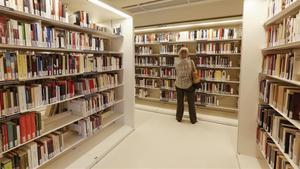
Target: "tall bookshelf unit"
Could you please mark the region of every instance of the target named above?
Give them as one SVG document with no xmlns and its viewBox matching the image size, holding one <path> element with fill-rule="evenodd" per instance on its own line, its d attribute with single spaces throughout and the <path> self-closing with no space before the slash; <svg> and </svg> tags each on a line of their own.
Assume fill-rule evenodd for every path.
<svg viewBox="0 0 300 169">
<path fill-rule="evenodd" d="M 60 10 L 59 17 L 51 17 L 50 15 L 25 12 L 23 8 L 12 4 L 8 5 L 0 0 L 0 15 L 8 21 L 12 19 L 17 21 L 16 27 L 6 28 L 17 30 L 22 23 L 32 24 L 30 37 L 37 36 L 35 30 L 46 36 L 39 28 L 52 28 L 56 31 L 66 32 L 63 36 L 58 35 L 57 41 L 47 42 L 42 39 L 36 41 L 32 40 L 23 43 L 13 38 L 13 43 L 8 36 L 5 43 L 3 31 L 4 25 L 1 19 L 0 28 L 1 32 L 0 59 L 1 67 L 8 66 L 6 62 L 10 61 L 8 69 L 1 69 L 3 76 L 0 81 L 1 101 L 1 121 L 1 145 L 0 158 L 1 166 L 5 169 L 14 166 L 18 157 L 28 169 L 45 168 L 89 168 L 98 161 L 129 134 L 133 131 L 134 93 L 133 81 L 134 81 L 133 71 L 134 61 L 132 57 L 134 53 L 133 36 L 133 22 L 130 16 L 122 16 L 103 6 L 96 5 L 86 0 L 71 1 L 63 0 L 56 1 L 65 5 Z M 93 29 L 84 25 L 79 26 L 68 22 L 62 17 L 61 10 L 66 10 L 69 14 L 79 11 L 88 11 L 90 19 L 101 24 L 101 28 Z M 66 33 L 74 33 L 74 39 L 68 41 Z M 117 34 L 112 31 L 116 27 L 121 28 L 121 34 Z M 35 70 L 31 70 L 34 64 L 38 65 Z M 38 25 L 36 29 L 32 28 L 34 24 Z M 29 98 L 33 98 L 29 105 Z M 40 156 L 42 148 L 44 154 Z M 28 93 L 21 94 L 22 90 Z M 51 83 L 54 87 L 50 90 Z M 20 120 L 25 117 L 25 122 Z M 24 141 L 22 136 L 25 132 Z"/>
<path fill-rule="evenodd" d="M 239 84 L 241 49 L 241 35 L 242 27 L 240 18 L 228 18 L 220 20 L 205 21 L 195 24 L 196 26 L 188 27 L 180 26 L 168 29 L 163 27 L 153 28 L 146 28 L 136 29 L 135 44 L 136 94 L 136 99 L 153 102 L 168 103 L 172 104 L 176 103 L 175 74 L 175 63 L 178 58 L 178 50 L 183 46 L 189 47 L 190 56 L 194 61 L 197 67 L 198 72 L 201 77 L 203 88 L 196 91 L 196 103 L 199 108 L 203 108 L 236 113 L 238 112 Z M 230 29 L 236 33 L 234 36 L 223 37 L 218 35 L 225 33 L 225 29 Z M 228 48 L 221 51 L 221 47 Z M 213 50 L 219 47 L 220 51 Z M 227 45 L 232 45 L 230 50 Z M 210 37 L 205 37 L 205 33 Z M 202 32 L 208 30 L 206 33 Z M 227 74 L 223 76 L 220 74 Z"/>
<path fill-rule="evenodd" d="M 281 167 L 299 169 L 300 141 L 299 134 L 300 136 L 300 127 L 299 108 L 300 102 L 299 97 L 300 93 L 299 50 L 300 47 L 299 42 L 300 29 L 299 31 L 299 21 L 300 1 L 296 0 L 286 4 L 287 5 L 281 8 L 281 4 L 272 4 L 276 2 L 267 1 L 268 15 L 268 20 L 263 24 L 267 36 L 265 48 L 262 49 L 263 57 L 262 70 L 260 74 L 260 87 L 259 104 L 257 122 L 257 146 L 259 151 L 265 159 L 270 169 Z M 275 37 L 275 32 L 277 33 Z"/>
</svg>

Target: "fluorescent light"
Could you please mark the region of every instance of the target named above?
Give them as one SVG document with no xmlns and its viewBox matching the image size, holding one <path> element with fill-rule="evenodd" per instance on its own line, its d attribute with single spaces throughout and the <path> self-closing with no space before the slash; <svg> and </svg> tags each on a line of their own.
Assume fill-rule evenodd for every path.
<svg viewBox="0 0 300 169">
<path fill-rule="evenodd" d="M 116 9 L 109 5 L 105 3 L 100 0 L 87 0 L 90 2 L 101 7 L 111 11 L 111 12 L 115 12 L 114 13 L 121 16 L 125 18 L 131 18 L 131 16 L 117 9 Z"/>
<path fill-rule="evenodd" d="M 149 28 L 141 29 L 136 29 L 135 32 L 147 32 L 161 30 L 172 29 L 176 29 L 192 27 L 207 26 L 221 24 L 228 24 L 241 23 L 242 21 L 242 19 L 235 19 L 233 20 L 216 21 L 208 22 L 206 22 L 190 24 L 186 24 L 170 26 L 158 27 Z"/>
</svg>

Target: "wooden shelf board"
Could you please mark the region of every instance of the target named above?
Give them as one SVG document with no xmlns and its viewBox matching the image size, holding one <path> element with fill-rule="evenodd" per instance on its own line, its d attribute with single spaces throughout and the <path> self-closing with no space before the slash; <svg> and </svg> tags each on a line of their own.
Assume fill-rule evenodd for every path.
<svg viewBox="0 0 300 169">
<path fill-rule="evenodd" d="M 300 82 L 299 81 L 295 81 L 286 79 L 279 77 L 271 75 L 263 74 L 265 73 L 259 73 L 263 76 L 264 76 L 277 80 L 287 83 L 288 83 L 292 85 L 300 86 Z"/>
<path fill-rule="evenodd" d="M 105 128 L 116 121 L 124 117 L 125 115 L 126 114 L 122 113 L 113 112 L 112 114 L 105 118 L 103 118 L 102 128 Z"/>
<path fill-rule="evenodd" d="M 207 79 L 201 79 L 201 81 L 215 82 L 225 83 L 229 83 L 238 84 L 241 82 L 237 81 L 225 81 L 221 80 Z"/>
<path fill-rule="evenodd" d="M 295 11 L 300 8 L 300 1 L 296 0 L 298 1 L 296 1 L 292 4 L 280 12 L 276 14 L 272 17 L 267 20 L 264 24 L 265 27 L 269 26 L 276 23 L 281 20 L 285 17 L 289 15 L 291 12 Z"/>
<path fill-rule="evenodd" d="M 300 41 L 298 41 L 296 42 L 289 43 L 287 44 L 279 45 L 271 47 L 269 47 L 262 49 L 263 54 L 264 53 L 267 53 L 273 50 L 284 50 L 291 49 L 300 48 Z"/>
<path fill-rule="evenodd" d="M 240 70 L 240 67 L 219 67 L 205 66 L 197 66 L 197 68 L 202 69 L 220 69 L 235 70 Z"/>
<path fill-rule="evenodd" d="M 158 65 L 135 65 L 135 67 L 145 67 L 156 68 L 160 68 L 160 66 Z"/>
<path fill-rule="evenodd" d="M 234 97 L 238 98 L 240 96 L 238 95 L 226 94 L 218 93 L 204 92 L 196 91 L 196 93 L 201 93 L 210 95 L 214 95 L 228 97 Z"/>
<path fill-rule="evenodd" d="M 261 147 L 257 144 L 258 151 L 260 152 L 263 157 L 264 160 L 269 168 L 269 169 L 273 169 L 267 160 L 262 150 L 261 151 Z"/>
<path fill-rule="evenodd" d="M 137 88 L 141 88 L 155 90 L 160 90 L 160 88 L 150 87 L 144 86 L 140 86 L 136 85 L 135 87 Z"/>
<path fill-rule="evenodd" d="M 135 76 L 138 78 L 145 78 L 156 79 L 160 79 L 160 77 L 149 76 L 137 75 Z"/>
<path fill-rule="evenodd" d="M 135 54 L 135 56 L 141 56 L 139 57 L 148 56 L 159 56 L 161 54 Z"/>
</svg>

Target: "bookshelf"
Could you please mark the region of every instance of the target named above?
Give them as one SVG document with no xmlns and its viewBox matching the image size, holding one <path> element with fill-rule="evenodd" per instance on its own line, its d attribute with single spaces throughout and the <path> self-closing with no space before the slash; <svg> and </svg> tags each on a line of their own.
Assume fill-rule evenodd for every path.
<svg viewBox="0 0 300 169">
<path fill-rule="evenodd" d="M 0 65 L 0 118 L 1 124 L 0 158 L 1 168 L 11 168 L 16 157 L 23 159 L 22 167 L 33 169 L 52 167 L 62 161 L 66 163 L 57 168 L 67 168 L 82 162 L 91 167 L 117 144 L 133 131 L 134 81 L 132 66 L 134 66 L 133 53 L 133 22 L 130 16 L 117 14 L 104 7 L 85 0 L 80 0 L 75 4 L 67 0 L 52 1 L 58 4 L 46 4 L 51 1 L 32 1 L 35 6 L 22 6 L 11 1 L 0 2 Z M 68 161 L 64 160 L 71 154 L 80 154 L 75 158 Z M 97 151 L 92 155 L 87 155 L 87 151 Z M 39 156 L 42 148 L 48 150 Z M 81 146 L 85 151 L 77 152 Z M 86 148 L 87 144 L 94 146 Z M 26 36 L 28 32 L 33 36 Z"/>
<path fill-rule="evenodd" d="M 200 74 L 206 72 L 216 72 L 223 71 L 230 75 L 230 78 L 226 79 L 216 79 L 212 77 L 202 77 L 202 86 L 211 85 L 206 88 L 221 86 L 228 86 L 233 91 L 209 91 L 211 90 L 196 91 L 198 95 L 211 96 L 215 96 L 218 101 L 218 105 L 204 104 L 197 104 L 198 107 L 214 110 L 219 110 L 238 114 L 239 78 L 242 40 L 241 35 L 242 27 L 240 22 L 221 24 L 223 23 L 217 23 L 211 24 L 212 21 L 205 21 L 202 26 L 195 26 L 191 28 L 178 28 L 162 30 L 153 28 L 153 29 L 145 31 L 141 28 L 136 31 L 135 37 L 136 83 L 136 98 L 138 99 L 158 102 L 160 99 L 162 103 L 168 103 L 172 104 L 176 102 L 175 77 L 175 62 L 178 58 L 177 52 L 181 46 L 185 46 L 189 48 L 190 52 L 190 57 L 193 59 Z M 200 31 L 211 30 L 219 31 L 223 28 L 228 30 L 231 29 L 236 33 L 231 37 L 217 37 L 217 36 L 217 31 L 214 38 L 212 31 L 210 35 L 211 37 L 200 37 L 205 35 Z M 208 64 L 209 59 L 213 60 L 218 59 L 225 59 L 228 64 L 224 65 L 213 63 Z M 209 50 L 211 46 L 211 50 L 216 45 L 225 50 L 223 51 L 217 51 Z M 152 88 L 142 88 L 141 86 L 147 85 L 154 86 L 155 90 Z M 232 47 L 232 50 L 226 50 L 224 49 L 230 45 L 237 45 Z M 174 98 L 171 99 L 161 97 L 165 94 Z M 226 18 L 221 21 L 229 21 L 233 18 Z M 200 45 L 205 45 L 204 50 L 200 49 Z M 147 76 L 147 72 L 151 74 L 150 76 Z M 165 87 L 165 85 L 170 85 L 169 87 Z M 230 61 L 232 65 L 228 65 Z M 154 80 L 146 80 L 151 78 Z M 152 75 L 154 72 L 155 76 Z"/>
<path fill-rule="evenodd" d="M 275 162 L 276 158 L 281 158 L 290 168 L 299 169 L 299 148 L 300 144 L 299 140 L 300 120 L 296 114 L 300 111 L 298 108 L 300 103 L 297 97 L 300 93 L 300 87 L 298 64 L 299 54 L 298 49 L 300 48 L 298 35 L 300 30 L 296 27 L 300 24 L 297 22 L 293 22 L 287 25 L 288 20 L 299 19 L 300 4 L 300 0 L 288 2 L 285 7 L 280 4 L 274 5 L 275 1 L 267 1 L 266 9 L 268 7 L 269 15 L 267 21 L 265 21 L 264 26 L 266 37 L 265 45 L 266 47 L 262 49 L 262 61 L 263 59 L 262 70 L 260 74 L 260 87 L 259 100 L 260 98 L 257 122 L 257 141 L 259 150 L 261 151 L 270 168 L 276 168 Z M 294 27 L 294 35 L 288 36 L 290 29 L 285 29 L 277 33 L 278 37 L 274 38 L 274 30 L 281 30 L 281 26 L 286 26 L 287 28 Z M 275 157 L 272 157 L 263 149 L 267 147 L 278 153 Z M 276 134 L 279 130 L 283 131 L 282 135 Z"/>
</svg>

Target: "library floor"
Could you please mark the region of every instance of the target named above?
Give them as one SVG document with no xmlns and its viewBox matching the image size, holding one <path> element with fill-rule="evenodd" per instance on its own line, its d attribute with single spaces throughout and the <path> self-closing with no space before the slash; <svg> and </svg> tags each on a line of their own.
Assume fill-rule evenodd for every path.
<svg viewBox="0 0 300 169">
<path fill-rule="evenodd" d="M 181 123 L 177 123 L 174 118 L 174 116 L 165 115 L 142 111 L 136 111 L 135 117 L 136 125 L 136 130 L 130 135 L 101 161 L 92 168 L 95 169 L 110 169 L 114 168 L 125 169 L 137 169 L 146 168 L 150 169 L 167 168 L 178 168 L 182 169 L 195 168 L 227 169 L 250 168 L 260 168 L 257 164 L 244 158 L 244 164 L 239 164 L 236 153 L 236 147 L 237 128 L 233 127 L 201 121 L 194 125 L 190 124 L 188 121 Z"/>
</svg>

